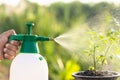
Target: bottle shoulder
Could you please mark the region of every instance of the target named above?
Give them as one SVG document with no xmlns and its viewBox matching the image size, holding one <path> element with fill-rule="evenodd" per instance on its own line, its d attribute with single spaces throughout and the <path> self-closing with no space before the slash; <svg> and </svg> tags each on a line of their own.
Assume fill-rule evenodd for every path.
<svg viewBox="0 0 120 80">
<path fill-rule="evenodd" d="M 33 54 L 29 53 L 31 54 L 28 53 L 24 54 L 26 53 L 21 54 L 23 53 L 19 53 L 14 59 L 13 62 L 37 62 L 35 63 L 40 62 L 45 62 L 46 64 L 46 61 L 44 57 L 42 55 L 38 54 Z"/>
</svg>

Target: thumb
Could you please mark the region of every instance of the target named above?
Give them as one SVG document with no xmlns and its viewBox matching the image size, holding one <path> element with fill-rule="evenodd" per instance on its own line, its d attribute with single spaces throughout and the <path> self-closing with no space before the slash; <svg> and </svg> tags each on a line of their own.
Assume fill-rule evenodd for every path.
<svg viewBox="0 0 120 80">
<path fill-rule="evenodd" d="M 4 37 L 9 38 L 10 35 L 15 34 L 16 34 L 14 29 L 13 29 L 6 31 L 0 35 L 0 37 Z"/>
<path fill-rule="evenodd" d="M 5 46 L 8 41 L 10 35 L 15 34 L 15 32 L 12 28 L 11 30 L 9 30 L 5 32 L 0 35 L 0 59 L 4 58 L 3 57 L 3 50 Z"/>
</svg>

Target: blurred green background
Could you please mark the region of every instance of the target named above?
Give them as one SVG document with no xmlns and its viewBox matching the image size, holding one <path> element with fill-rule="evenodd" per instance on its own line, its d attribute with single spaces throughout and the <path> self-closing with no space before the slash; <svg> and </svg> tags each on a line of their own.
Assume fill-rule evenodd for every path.
<svg viewBox="0 0 120 80">
<path fill-rule="evenodd" d="M 79 27 L 80 31 L 82 32 L 82 36 L 84 36 L 88 37 L 87 33 L 89 29 L 91 29 L 97 32 L 101 32 L 99 31 L 105 32 L 109 29 L 111 28 L 115 28 L 117 30 L 116 26 L 120 27 L 119 24 L 114 22 L 115 19 L 119 21 L 120 13 L 120 6 L 104 2 L 99 3 L 95 4 L 84 4 L 77 1 L 70 3 L 63 3 L 61 2 L 55 3 L 49 6 L 42 6 L 36 3 L 32 3 L 26 0 L 22 0 L 20 4 L 15 7 L 13 7 L 3 4 L 0 5 L 0 33 L 1 33 L 10 29 L 15 29 L 16 33 L 26 33 L 26 29 L 25 24 L 28 22 L 32 22 L 36 25 L 33 29 L 33 33 L 38 35 L 42 35 L 50 37 L 54 37 L 54 38 L 74 28 Z M 41 52 L 41 53 L 46 59 L 48 63 L 49 69 L 49 80 L 73 80 L 73 78 L 71 74 L 76 71 L 83 70 L 87 69 L 91 62 L 87 60 L 86 59 L 85 55 L 81 53 L 85 50 L 83 49 L 89 46 L 87 42 L 82 44 L 80 50 L 81 51 L 69 51 L 57 43 L 55 42 L 39 42 L 39 48 Z M 9 80 L 9 69 L 11 61 L 5 60 L 4 60 L 0 62 L 0 80 Z M 82 39 L 78 41 L 80 42 L 82 40 L 86 41 L 86 38 L 80 38 Z M 120 52 L 119 48 L 120 48 L 118 45 L 118 53 Z M 114 61 L 117 66 L 117 62 Z M 114 69 L 114 67 L 111 68 Z"/>
</svg>

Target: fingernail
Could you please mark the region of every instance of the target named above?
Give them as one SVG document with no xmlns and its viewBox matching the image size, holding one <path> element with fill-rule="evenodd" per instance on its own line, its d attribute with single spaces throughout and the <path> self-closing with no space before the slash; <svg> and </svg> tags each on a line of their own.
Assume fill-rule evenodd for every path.
<svg viewBox="0 0 120 80">
<path fill-rule="evenodd" d="M 5 59 L 7 56 L 6 52 L 4 55 Z"/>
<path fill-rule="evenodd" d="M 14 44 L 14 41 L 9 42 L 12 44 Z"/>
<path fill-rule="evenodd" d="M 6 47 L 10 46 L 8 45 L 10 44 L 6 44 Z"/>
<path fill-rule="evenodd" d="M 4 48 L 3 52 L 4 50 L 5 54 L 7 52 L 7 48 Z"/>
</svg>

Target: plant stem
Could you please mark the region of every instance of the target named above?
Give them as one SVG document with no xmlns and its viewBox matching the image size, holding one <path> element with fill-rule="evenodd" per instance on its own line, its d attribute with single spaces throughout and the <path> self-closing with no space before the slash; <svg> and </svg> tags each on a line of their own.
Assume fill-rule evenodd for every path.
<svg viewBox="0 0 120 80">
<path fill-rule="evenodd" d="M 105 57 L 106 59 L 107 54 L 112 46 L 112 44 L 109 45 L 111 46 L 108 46 L 105 52 L 104 58 Z M 105 59 L 104 59 L 100 62 L 102 62 L 102 67 L 104 63 L 104 61 Z"/>
</svg>

